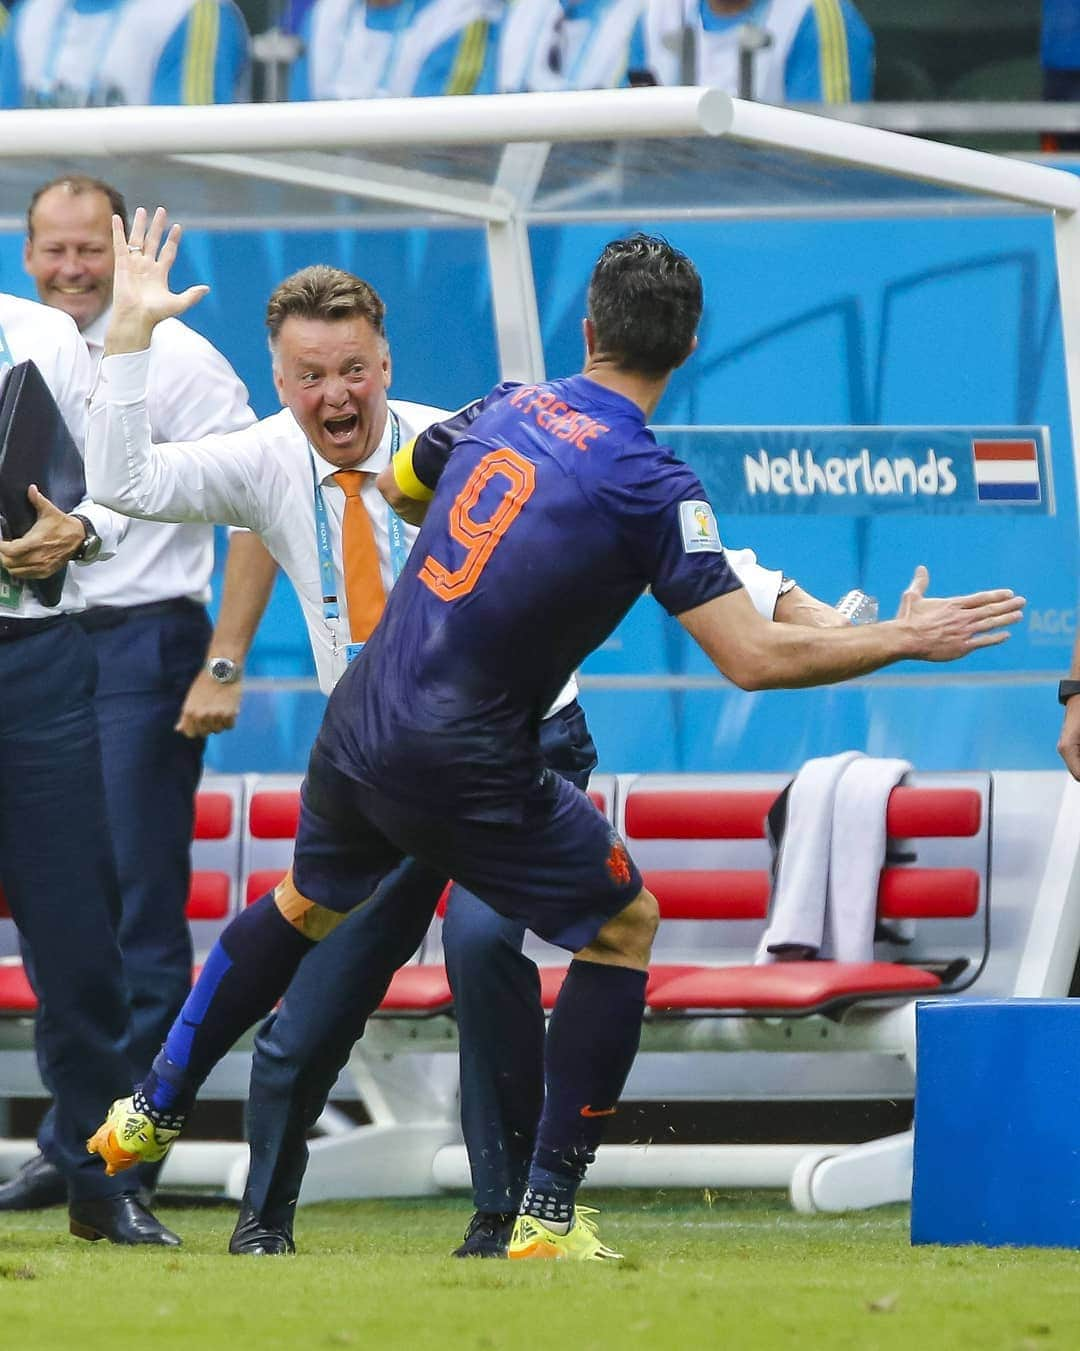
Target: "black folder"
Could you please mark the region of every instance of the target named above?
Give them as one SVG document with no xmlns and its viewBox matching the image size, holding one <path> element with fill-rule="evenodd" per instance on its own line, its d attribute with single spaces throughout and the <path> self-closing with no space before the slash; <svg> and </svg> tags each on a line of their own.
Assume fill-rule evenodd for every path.
<svg viewBox="0 0 1080 1351">
<path fill-rule="evenodd" d="M 5 519 L 4 538 L 15 539 L 27 533 L 38 517 L 26 494 L 32 483 L 62 511 L 69 512 L 85 498 L 85 482 L 82 458 L 51 392 L 34 361 L 24 361 L 11 368 L 0 395 L 0 514 Z M 40 603 L 51 608 L 59 604 L 67 567 L 47 578 L 27 583 Z"/>
</svg>

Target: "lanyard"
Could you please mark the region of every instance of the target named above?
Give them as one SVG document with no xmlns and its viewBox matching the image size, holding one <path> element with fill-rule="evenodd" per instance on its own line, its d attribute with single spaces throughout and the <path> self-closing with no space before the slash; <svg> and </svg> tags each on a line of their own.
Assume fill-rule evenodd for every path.
<svg viewBox="0 0 1080 1351">
<path fill-rule="evenodd" d="M 8 345 L 3 329 L 2 325 L 0 325 L 0 370 L 13 367 L 15 363 L 13 355 Z"/>
<path fill-rule="evenodd" d="M 115 36 L 128 6 L 125 2 L 116 6 L 111 16 L 107 29 L 98 45 L 96 57 L 90 69 L 86 87 L 86 100 L 88 105 L 96 89 Z M 59 23 L 53 33 L 44 73 L 43 88 L 50 91 L 55 85 L 57 65 L 63 50 L 65 38 L 72 19 L 70 8 L 66 8 Z"/>
<path fill-rule="evenodd" d="M 313 456 L 311 462 L 312 473 L 316 538 L 319 560 L 323 617 L 328 624 L 341 618 L 338 601 L 336 572 L 330 540 L 329 521 L 324 494 L 316 472 Z M 405 537 L 404 524 L 399 516 L 387 505 L 392 577 L 396 583 L 409 553 L 409 547 Z M 390 408 L 391 430 L 391 461 L 400 448 L 400 422 L 395 412 Z"/>
</svg>

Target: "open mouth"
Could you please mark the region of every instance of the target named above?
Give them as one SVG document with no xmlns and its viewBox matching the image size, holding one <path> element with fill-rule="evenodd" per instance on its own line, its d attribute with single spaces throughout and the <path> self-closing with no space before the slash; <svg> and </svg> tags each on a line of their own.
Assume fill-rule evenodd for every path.
<svg viewBox="0 0 1080 1351">
<path fill-rule="evenodd" d="M 357 414 L 353 413 L 324 420 L 323 426 L 327 434 L 335 442 L 340 443 L 349 441 L 356 431 L 359 420 Z"/>
<path fill-rule="evenodd" d="M 55 288 L 60 294 L 72 296 L 85 295 L 91 294 L 96 289 L 91 285 L 86 286 L 58 286 Z"/>
</svg>

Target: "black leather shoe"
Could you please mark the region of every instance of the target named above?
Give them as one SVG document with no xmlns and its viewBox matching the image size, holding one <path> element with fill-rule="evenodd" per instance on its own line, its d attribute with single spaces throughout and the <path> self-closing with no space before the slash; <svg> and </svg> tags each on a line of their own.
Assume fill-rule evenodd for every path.
<svg viewBox="0 0 1080 1351">
<path fill-rule="evenodd" d="M 73 1235 L 93 1242 L 103 1238 L 115 1244 L 177 1246 L 181 1245 L 181 1239 L 161 1224 L 140 1201 L 135 1193 L 123 1193 L 113 1196 L 72 1201 L 69 1207 L 69 1231 Z"/>
<path fill-rule="evenodd" d="M 12 1178 L 0 1188 L 0 1211 L 25 1211 L 61 1205 L 67 1201 L 67 1183 L 60 1170 L 39 1152 L 24 1164 Z"/>
<path fill-rule="evenodd" d="M 253 1211 L 245 1206 L 241 1211 L 229 1243 L 229 1254 L 254 1256 L 285 1255 L 296 1253 L 291 1227 L 268 1225 Z"/>
<path fill-rule="evenodd" d="M 505 1258 L 516 1218 L 516 1212 L 496 1212 L 476 1211 L 472 1218 L 464 1236 L 464 1241 L 451 1255 L 460 1258 Z"/>
</svg>

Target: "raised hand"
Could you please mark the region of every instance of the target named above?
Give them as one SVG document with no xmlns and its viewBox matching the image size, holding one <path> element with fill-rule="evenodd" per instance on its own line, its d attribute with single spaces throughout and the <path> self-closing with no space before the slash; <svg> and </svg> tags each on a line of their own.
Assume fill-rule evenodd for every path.
<svg viewBox="0 0 1080 1351">
<path fill-rule="evenodd" d="M 1026 600 L 1007 589 L 990 590 L 957 597 L 933 598 L 926 595 L 929 579 L 928 569 L 921 565 L 916 568 L 912 581 L 902 596 L 896 620 L 908 627 L 914 643 L 912 656 L 930 661 L 951 661 L 977 649 L 1000 644 L 1008 639 L 1007 627 L 1021 620 Z"/>
<path fill-rule="evenodd" d="M 182 228 L 175 224 L 166 232 L 167 216 L 164 208 L 158 207 L 147 227 L 147 212 L 141 206 L 135 212 L 129 234 L 125 235 L 121 218 L 113 215 L 114 276 L 113 305 L 105 350 L 107 355 L 143 350 L 148 346 L 153 329 L 163 319 L 182 315 L 210 291 L 206 285 L 193 286 L 178 294 L 169 289 L 169 275 L 177 254 Z"/>
</svg>

